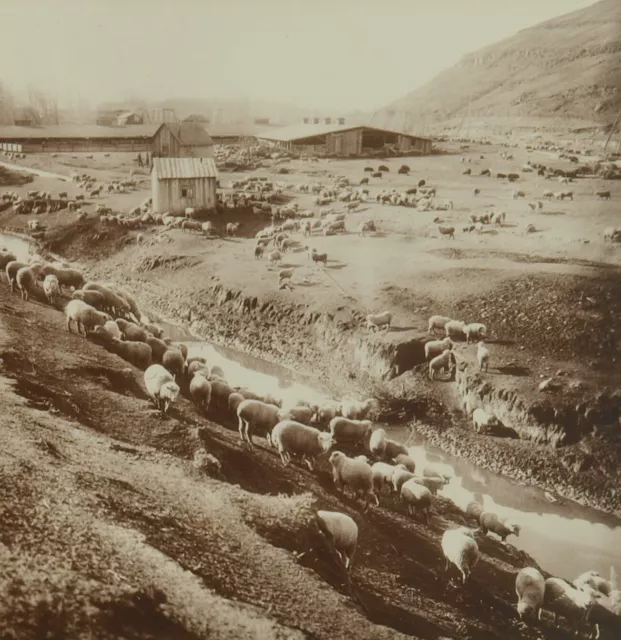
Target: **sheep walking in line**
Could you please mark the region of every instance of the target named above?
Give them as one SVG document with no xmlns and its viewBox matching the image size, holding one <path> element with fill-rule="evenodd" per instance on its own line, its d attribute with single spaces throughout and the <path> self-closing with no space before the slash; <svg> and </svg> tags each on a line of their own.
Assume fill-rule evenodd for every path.
<svg viewBox="0 0 621 640">
<path fill-rule="evenodd" d="M 546 585 L 544 576 L 536 569 L 532 567 L 527 567 L 520 570 L 516 577 L 516 593 L 518 597 L 517 610 L 520 617 L 536 614 L 540 621 L 543 606 L 545 589 Z"/>
<path fill-rule="evenodd" d="M 335 451 L 329 456 L 329 461 L 333 469 L 333 478 L 336 488 L 342 492 L 346 488 L 350 488 L 355 496 L 361 495 L 367 503 L 371 500 L 378 506 L 379 501 L 373 490 L 372 470 L 370 465 L 366 461 L 349 458 L 343 453 L 339 451 Z"/>
<path fill-rule="evenodd" d="M 194 373 L 189 386 L 189 392 L 197 406 L 205 415 L 208 411 L 211 398 L 211 385 L 202 372 L 199 370 Z"/>
<path fill-rule="evenodd" d="M 86 333 L 93 330 L 97 326 L 103 326 L 106 322 L 112 320 L 108 314 L 98 311 L 89 305 L 80 300 L 71 300 L 65 308 L 65 312 L 67 325 L 67 330 L 71 332 L 71 322 L 75 322 L 78 333 Z"/>
<path fill-rule="evenodd" d="M 152 401 L 163 416 L 167 412 L 171 404 L 175 402 L 179 394 L 180 389 L 169 372 L 161 365 L 154 364 L 147 368 L 144 374 L 144 379 L 147 392 Z"/>
<path fill-rule="evenodd" d="M 585 591 L 591 590 L 600 594 L 607 596 L 611 596 L 612 587 L 609 581 L 601 577 L 599 573 L 595 571 L 590 570 L 585 572 L 576 578 L 573 582 L 574 586 L 578 589 Z"/>
<path fill-rule="evenodd" d="M 276 250 L 272 250 L 268 255 L 268 262 L 269 266 L 273 266 L 281 262 L 282 258 L 280 251 Z"/>
<path fill-rule="evenodd" d="M 265 436 L 271 446 L 271 433 L 275 426 L 280 422 L 279 407 L 259 400 L 248 399 L 243 401 L 237 408 L 237 415 L 239 423 L 238 428 L 241 439 L 251 445 L 253 445 L 252 437 L 256 431 L 260 431 L 260 434 Z"/>
<path fill-rule="evenodd" d="M 463 332 L 465 335 L 467 344 L 487 337 L 487 329 L 485 325 L 480 323 L 470 323 L 464 326 Z"/>
<path fill-rule="evenodd" d="M 451 337 L 458 338 L 462 339 L 466 337 L 466 328 L 467 326 L 465 322 L 457 320 L 450 320 L 446 322 L 444 327 L 445 331 L 445 337 Z"/>
<path fill-rule="evenodd" d="M 479 517 L 480 529 L 483 534 L 494 533 L 499 536 L 503 544 L 506 542 L 506 538 L 510 535 L 519 536 L 520 530 L 520 526 L 507 519 L 500 519 L 495 513 L 483 511 Z"/>
<path fill-rule="evenodd" d="M 437 227 L 439 232 L 442 236 L 446 236 L 450 239 L 454 239 L 455 228 L 451 226 L 443 226 L 441 225 Z"/>
<path fill-rule="evenodd" d="M 396 466 L 383 462 L 377 462 L 372 465 L 372 478 L 374 491 L 379 496 L 382 492 L 383 488 L 387 486 L 390 493 L 393 489 L 393 477 Z"/>
<path fill-rule="evenodd" d="M 153 362 L 152 351 L 149 345 L 141 342 L 130 342 L 124 341 L 111 336 L 109 345 L 111 351 L 123 359 L 140 369 L 145 371 Z M 96 327 L 94 330 L 99 331 L 103 329 L 102 327 Z"/>
<path fill-rule="evenodd" d="M 430 380 L 434 380 L 437 373 L 441 371 L 452 371 L 456 365 L 455 356 L 449 349 L 445 349 L 442 354 L 432 359 L 429 363 L 428 372 Z"/>
<path fill-rule="evenodd" d="M 486 372 L 488 371 L 490 356 L 490 352 L 486 345 L 484 341 L 479 341 L 477 348 L 477 359 L 479 366 L 479 371 L 483 371 L 484 368 Z"/>
<path fill-rule="evenodd" d="M 419 510 L 423 513 L 427 526 L 430 522 L 430 512 L 432 504 L 432 493 L 428 488 L 420 484 L 416 478 L 410 478 L 401 486 L 400 493 L 400 497 L 406 504 L 409 515 L 416 516 Z"/>
<path fill-rule="evenodd" d="M 36 286 L 37 277 L 39 272 L 42 268 L 42 264 L 34 264 L 30 266 L 21 268 L 17 271 L 15 279 L 17 286 L 21 293 L 22 299 L 26 301 L 28 300 L 31 292 Z"/>
<path fill-rule="evenodd" d="M 387 331 L 389 330 L 391 325 L 392 319 L 392 313 L 386 311 L 379 314 L 370 314 L 366 316 L 367 329 L 372 329 L 375 331 L 383 327 Z"/>
<path fill-rule="evenodd" d="M 402 453 L 394 457 L 393 461 L 395 465 L 400 465 L 406 468 L 407 471 L 414 473 L 416 469 L 416 465 L 414 461 L 410 456 Z"/>
<path fill-rule="evenodd" d="M 320 510 L 317 513 L 316 523 L 320 532 L 332 545 L 344 565 L 346 570 L 350 569 L 352 560 L 356 550 L 358 538 L 358 527 L 355 521 L 349 516 L 340 512 L 336 512 Z"/>
<path fill-rule="evenodd" d="M 478 546 L 474 539 L 474 532 L 470 529 L 466 527 L 458 527 L 458 528 L 445 531 L 442 537 L 441 545 L 443 553 L 446 559 L 446 564 L 445 571 L 448 571 L 451 563 L 455 565 L 462 575 L 464 585 L 481 558 Z"/>
<path fill-rule="evenodd" d="M 575 588 L 560 578 L 550 577 L 545 582 L 543 609 L 551 613 L 553 617 L 553 621 L 557 623 L 557 616 L 561 616 L 573 625 L 576 632 L 579 632 L 580 627 L 588 613 L 589 607 L 591 603 L 591 595 Z"/>
<path fill-rule="evenodd" d="M 285 466 L 291 461 L 291 456 L 300 456 L 302 461 L 306 463 L 311 471 L 313 470 L 313 463 L 318 456 L 329 451 L 333 444 L 332 436 L 328 433 L 322 432 L 315 428 L 292 420 L 284 420 L 277 423 L 271 433 L 271 442 L 278 450 L 282 461 Z"/>
<path fill-rule="evenodd" d="M 424 348 L 425 352 L 425 356 L 427 360 L 438 355 L 442 354 L 444 350 L 448 349 L 451 350 L 453 346 L 453 343 L 450 338 L 446 338 L 441 340 L 430 341 L 426 343 Z"/>
<path fill-rule="evenodd" d="M 434 335 L 437 330 L 445 331 L 445 325 L 452 320 L 450 318 L 436 315 L 429 317 L 428 326 L 428 335 Z"/>
<path fill-rule="evenodd" d="M 47 299 L 50 305 L 55 305 L 57 301 L 61 294 L 58 280 L 55 275 L 49 274 L 51 275 L 46 276 L 43 282 L 43 289 Z"/>
<path fill-rule="evenodd" d="M 353 420 L 343 417 L 335 417 L 330 422 L 329 427 L 330 433 L 336 442 L 341 443 L 345 442 L 362 446 L 367 447 L 371 437 L 372 431 L 372 423 L 368 420 Z"/>
<path fill-rule="evenodd" d="M 393 490 L 400 495 L 401 493 L 401 489 L 406 482 L 410 480 L 415 478 L 414 472 L 407 470 L 405 466 L 401 464 L 395 465 L 392 478 Z"/>
</svg>

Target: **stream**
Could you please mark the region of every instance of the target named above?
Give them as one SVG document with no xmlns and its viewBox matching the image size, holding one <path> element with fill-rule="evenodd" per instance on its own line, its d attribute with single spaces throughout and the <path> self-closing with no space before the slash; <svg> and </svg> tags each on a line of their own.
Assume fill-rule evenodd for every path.
<svg viewBox="0 0 621 640">
<path fill-rule="evenodd" d="M 545 570 L 559 577 L 572 580 L 585 571 L 594 570 L 609 578 L 611 565 L 621 571 L 621 519 L 565 499 L 551 504 L 542 490 L 520 484 L 423 443 L 409 446 L 407 425 L 379 425 L 385 428 L 390 437 L 408 444 L 410 453 L 418 468 L 429 466 L 444 474 L 451 476 L 451 481 L 441 490 L 441 494 L 463 509 L 472 499 L 481 502 L 485 509 L 510 518 L 521 526 L 520 537 L 509 536 L 509 543 L 533 556 Z M 247 387 L 258 393 L 269 393 L 288 402 L 304 399 L 314 403 L 321 403 L 331 399 L 330 392 L 315 381 L 286 368 L 228 348 L 198 341 L 182 327 L 168 323 L 160 323 L 170 339 L 188 342 L 189 357 L 204 356 L 210 366 L 221 366 L 230 385 Z M 27 260 L 32 251 L 28 242 L 22 238 L 0 233 L 0 247 L 7 247 L 21 260 Z"/>
</svg>

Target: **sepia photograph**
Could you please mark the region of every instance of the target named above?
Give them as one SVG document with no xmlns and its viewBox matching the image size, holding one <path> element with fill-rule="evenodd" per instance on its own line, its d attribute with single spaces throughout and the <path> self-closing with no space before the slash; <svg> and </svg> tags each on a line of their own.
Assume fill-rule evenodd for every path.
<svg viewBox="0 0 621 640">
<path fill-rule="evenodd" d="M 621 0 L 0 0 L 0 523 L 0 640 L 620 640 L 621 631 Z"/>
</svg>

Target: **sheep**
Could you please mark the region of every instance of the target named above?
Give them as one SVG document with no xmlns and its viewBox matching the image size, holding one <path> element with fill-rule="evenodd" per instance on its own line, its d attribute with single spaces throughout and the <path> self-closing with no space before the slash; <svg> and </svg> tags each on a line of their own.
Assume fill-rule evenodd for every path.
<svg viewBox="0 0 621 640">
<path fill-rule="evenodd" d="M 392 313 L 387 311 L 377 314 L 370 314 L 366 316 L 367 329 L 372 329 L 375 331 L 383 326 L 387 332 L 390 328 L 392 319 Z"/>
<path fill-rule="evenodd" d="M 211 400 L 210 405 L 219 410 L 223 410 L 228 409 L 228 400 L 230 396 L 234 391 L 227 382 L 219 377 L 210 375 L 208 380 L 211 384 Z"/>
<path fill-rule="evenodd" d="M 122 334 L 115 320 L 109 320 L 103 325 L 103 329 L 112 337 L 116 338 L 120 340 L 122 339 Z"/>
<path fill-rule="evenodd" d="M 400 494 L 401 489 L 404 483 L 416 477 L 414 473 L 407 470 L 403 464 L 399 464 L 395 466 L 393 473 L 392 482 L 394 491 Z"/>
<path fill-rule="evenodd" d="M 379 501 L 373 490 L 372 471 L 371 466 L 367 463 L 363 461 L 349 458 L 343 453 L 339 451 L 335 451 L 329 456 L 329 461 L 333 469 L 333 478 L 336 488 L 342 491 L 346 488 L 350 488 L 355 496 L 361 494 L 367 501 L 371 499 L 379 506 Z"/>
<path fill-rule="evenodd" d="M 87 291 L 92 290 L 100 292 L 104 297 L 104 309 L 112 312 L 118 315 L 126 314 L 130 312 L 130 306 L 125 299 L 114 292 L 108 287 L 102 284 L 94 282 L 87 282 L 82 288 L 83 291 Z"/>
<path fill-rule="evenodd" d="M 384 455 L 386 460 L 394 460 L 399 455 L 408 455 L 408 450 L 406 446 L 402 444 L 391 439 L 386 438 L 385 441 Z"/>
<path fill-rule="evenodd" d="M 157 408 L 161 411 L 162 415 L 168 411 L 170 405 L 175 402 L 179 394 L 180 388 L 175 382 L 171 374 L 162 366 L 157 364 L 153 364 L 147 368 L 144 374 L 144 379 L 147 392 L 149 396 Z"/>
<path fill-rule="evenodd" d="M 285 280 L 291 280 L 292 277 L 295 271 L 295 267 L 294 267 L 287 269 L 283 269 L 279 271 L 279 284 Z"/>
<path fill-rule="evenodd" d="M 264 251 L 264 247 L 261 245 L 256 245 L 254 253 L 255 259 L 260 259 L 263 257 Z"/>
<path fill-rule="evenodd" d="M 116 322 L 123 335 L 123 338 L 128 341 L 145 342 L 148 336 L 146 329 L 140 327 L 134 323 L 121 318 L 117 318 Z"/>
<path fill-rule="evenodd" d="M 484 367 L 487 373 L 488 369 L 490 356 L 490 352 L 486 345 L 484 341 L 479 341 L 477 348 L 477 359 L 479 366 L 479 371 L 482 371 Z"/>
<path fill-rule="evenodd" d="M 72 299 L 78 299 L 83 301 L 99 310 L 104 310 L 105 306 L 105 298 L 103 294 L 98 291 L 90 290 L 86 291 L 79 289 L 72 292 Z"/>
<path fill-rule="evenodd" d="M 406 468 L 408 472 L 413 473 L 415 472 L 416 466 L 414 461 L 410 456 L 406 454 L 401 453 L 395 456 L 393 460 L 396 465 L 401 465 Z"/>
<path fill-rule="evenodd" d="M 380 458 L 384 457 L 386 446 L 386 434 L 385 429 L 381 428 L 373 431 L 370 438 L 369 443 L 369 449 L 372 454 Z"/>
<path fill-rule="evenodd" d="M 177 376 L 182 376 L 185 369 L 185 360 L 180 350 L 169 347 L 162 356 L 162 364 L 173 376 L 176 381 Z"/>
<path fill-rule="evenodd" d="M 43 279 L 46 275 L 52 274 L 57 276 L 60 287 L 68 288 L 72 287 L 76 290 L 84 287 L 83 286 L 85 281 L 84 276 L 79 270 L 59 267 L 47 264 L 43 267 L 38 276 Z"/>
<path fill-rule="evenodd" d="M 391 492 L 393 488 L 392 482 L 393 480 L 393 475 L 396 468 L 395 466 L 384 462 L 376 462 L 371 466 L 373 487 L 376 494 L 381 494 L 384 486 L 388 486 Z"/>
<path fill-rule="evenodd" d="M 448 236 L 448 238 L 453 239 L 454 239 L 455 228 L 451 226 L 446 226 L 440 225 L 439 227 L 438 225 L 438 230 L 441 235 Z"/>
<path fill-rule="evenodd" d="M 342 513 L 322 510 L 318 510 L 317 513 L 316 523 L 320 532 L 330 541 L 344 565 L 346 570 L 349 570 L 356 549 L 358 537 L 358 527 L 354 520 L 349 516 Z"/>
<path fill-rule="evenodd" d="M 367 398 L 365 401 L 345 400 L 341 405 L 341 412 L 342 416 L 351 420 L 364 420 L 376 403 L 375 399 L 371 398 Z"/>
<path fill-rule="evenodd" d="M 372 423 L 368 420 L 353 420 L 342 417 L 334 417 L 329 424 L 329 429 L 332 436 L 338 443 L 346 442 L 367 446 L 370 440 L 372 432 Z"/>
<path fill-rule="evenodd" d="M 435 357 L 429 362 L 428 371 L 430 380 L 434 380 L 436 373 L 441 370 L 447 371 L 448 370 L 452 370 L 453 366 L 452 360 L 454 356 L 450 350 L 446 349 L 441 355 Z"/>
<path fill-rule="evenodd" d="M 237 409 L 237 415 L 239 422 L 238 428 L 241 439 L 253 445 L 252 437 L 257 429 L 260 429 L 261 433 L 265 435 L 270 445 L 271 443 L 271 433 L 275 426 L 280 422 L 279 409 L 277 406 L 257 400 L 248 399 L 241 402 Z"/>
<path fill-rule="evenodd" d="M 139 309 L 136 301 L 132 295 L 124 289 L 120 287 L 115 283 L 111 282 L 106 282 L 102 284 L 107 287 L 126 302 L 129 306 L 130 312 L 134 315 L 137 322 L 142 315 Z"/>
<path fill-rule="evenodd" d="M 478 196 L 480 194 L 480 190 L 479 188 L 475 188 L 473 191 L 473 195 L 476 196 Z"/>
<path fill-rule="evenodd" d="M 478 339 L 487 337 L 487 329 L 485 325 L 480 323 L 470 323 L 465 326 L 464 333 L 465 333 L 467 345 L 472 341 L 476 341 Z"/>
<path fill-rule="evenodd" d="M 472 518 L 473 518 L 478 522 L 481 514 L 484 510 L 482 505 L 475 501 L 470 501 L 466 507 L 465 513 Z"/>
<path fill-rule="evenodd" d="M 525 196 L 525 192 L 520 190 L 514 190 L 512 193 L 512 195 L 513 199 L 517 199 L 521 197 L 524 198 Z"/>
<path fill-rule="evenodd" d="M 481 558 L 478 546 L 474 539 L 474 534 L 472 530 L 466 527 L 459 527 L 445 531 L 442 537 L 441 545 L 443 553 L 446 559 L 445 571 L 448 571 L 451 563 L 455 565 L 462 575 L 464 585 Z"/>
<path fill-rule="evenodd" d="M 415 476 L 414 479 L 419 485 L 426 487 L 434 496 L 441 489 L 445 486 L 446 482 L 444 478 L 437 475 L 429 476 L 424 474 L 423 476 Z"/>
<path fill-rule="evenodd" d="M 281 420 L 289 419 L 303 424 L 310 425 L 315 412 L 311 407 L 305 406 L 293 406 L 282 409 L 279 414 Z"/>
<path fill-rule="evenodd" d="M 440 316 L 434 315 L 429 318 L 428 325 L 428 335 L 434 335 L 437 328 L 438 329 L 445 330 L 446 324 L 452 320 L 447 317 Z"/>
<path fill-rule="evenodd" d="M 511 535 L 519 536 L 520 530 L 520 526 L 505 519 L 500 519 L 495 513 L 483 511 L 479 517 L 480 529 L 485 536 L 489 531 L 499 536 L 504 544 L 508 536 Z"/>
<path fill-rule="evenodd" d="M 315 428 L 292 420 L 286 419 L 278 422 L 271 431 L 271 442 L 278 450 L 282 461 L 285 466 L 291 461 L 291 455 L 301 456 L 312 472 L 313 469 L 313 461 L 320 455 L 329 451 L 333 444 L 333 440 L 330 434 L 322 432 Z"/>
<path fill-rule="evenodd" d="M 152 351 L 153 362 L 160 364 L 162 364 L 162 360 L 164 355 L 169 348 L 167 344 L 162 340 L 153 336 L 148 336 L 144 342 L 151 347 Z M 119 334 L 117 337 L 121 338 L 120 328 L 119 330 L 116 321 L 114 324 L 119 332 Z"/>
<path fill-rule="evenodd" d="M 358 228 L 358 234 L 364 238 L 366 232 L 375 232 L 376 230 L 374 221 L 368 221 L 364 222 L 361 222 Z"/>
<path fill-rule="evenodd" d="M 173 348 L 178 350 L 182 354 L 184 361 L 187 360 L 188 354 L 188 348 L 186 344 L 181 342 L 177 342 L 164 340 L 169 344 L 169 348 Z M 215 366 L 211 371 L 215 370 Z M 222 372 L 222 378 L 224 375 Z"/>
<path fill-rule="evenodd" d="M 272 266 L 276 264 L 281 262 L 282 258 L 282 257 L 281 253 L 277 250 L 272 250 L 268 255 L 268 262 L 270 266 Z"/>
<path fill-rule="evenodd" d="M 551 200 L 554 196 L 554 194 L 552 191 L 548 190 L 547 190 L 543 192 L 542 197 L 545 199 Z"/>
<path fill-rule="evenodd" d="M 417 482 L 415 478 L 410 478 L 401 486 L 400 493 L 400 499 L 406 503 L 409 515 L 415 516 L 418 510 L 422 511 L 425 517 L 426 524 L 430 524 L 430 513 L 432 502 L 432 495 L 430 490 Z"/>
<path fill-rule="evenodd" d="M 16 256 L 12 253 L 3 249 L 0 252 L 0 269 L 5 269 L 8 263 L 13 261 L 17 261 Z"/>
<path fill-rule="evenodd" d="M 476 433 L 484 433 L 499 425 L 498 419 L 494 416 L 479 408 L 474 410 L 472 415 L 473 427 Z"/>
<path fill-rule="evenodd" d="M 317 253 L 315 249 L 313 249 L 310 255 L 310 257 L 316 266 L 321 262 L 325 268 L 327 265 L 328 255 L 326 252 L 322 253 Z"/>
<path fill-rule="evenodd" d="M 209 368 L 205 362 L 197 360 L 193 360 L 187 364 L 186 372 L 188 380 L 192 380 L 195 373 L 199 372 L 199 371 L 203 373 L 204 377 L 208 378 L 210 374 Z"/>
<path fill-rule="evenodd" d="M 147 344 L 140 342 L 126 342 L 112 336 L 110 343 L 110 350 L 143 371 L 148 368 L 153 362 L 151 347 Z"/>
<path fill-rule="evenodd" d="M 610 582 L 600 576 L 598 572 L 590 570 L 591 571 L 584 572 L 573 581 L 573 585 L 578 589 L 585 591 L 592 590 L 606 596 L 611 596 L 612 587 Z"/>
<path fill-rule="evenodd" d="M 231 222 L 226 224 L 226 232 L 227 236 L 234 236 L 236 233 L 240 225 L 238 222 L 234 223 Z"/>
<path fill-rule="evenodd" d="M 57 277 L 52 274 L 46 276 L 43 282 L 43 290 L 50 305 L 55 305 L 57 300 L 60 295 L 60 288 Z"/>
<path fill-rule="evenodd" d="M 453 345 L 453 341 L 447 337 L 442 340 L 430 341 L 426 343 L 424 348 L 427 361 L 433 356 L 439 355 L 446 349 L 452 350 Z"/>
<path fill-rule="evenodd" d="M 543 602 L 543 609 L 552 613 L 555 621 L 557 615 L 561 615 L 575 625 L 576 632 L 579 628 L 580 624 L 586 617 L 591 601 L 591 595 L 575 588 L 560 578 L 551 577 L 545 580 L 545 588 Z"/>
<path fill-rule="evenodd" d="M 611 196 L 611 192 L 609 191 L 599 191 L 595 194 L 601 199 L 610 200 Z"/>
<path fill-rule="evenodd" d="M 5 271 L 8 281 L 12 293 L 15 293 L 16 280 L 15 280 L 17 272 L 22 268 L 29 266 L 28 264 L 15 260 L 7 263 L 5 269 Z"/>
<path fill-rule="evenodd" d="M 194 374 L 189 386 L 189 392 L 197 406 L 205 415 L 208 410 L 211 397 L 211 385 L 204 375 L 203 376 L 200 371 Z"/>
<path fill-rule="evenodd" d="M 317 423 L 327 425 L 333 418 L 342 414 L 341 410 L 341 406 L 333 403 L 327 403 L 327 404 L 320 406 L 317 410 L 313 421 Z"/>
<path fill-rule="evenodd" d="M 229 412 L 236 415 L 237 414 L 237 410 L 239 406 L 246 398 L 242 394 L 237 392 L 234 392 L 229 395 L 228 400 L 228 406 Z"/>
<path fill-rule="evenodd" d="M 42 268 L 42 264 L 35 264 L 27 267 L 23 267 L 17 271 L 15 279 L 17 285 L 21 293 L 22 299 L 26 301 L 29 299 L 30 292 L 36 285 L 37 275 Z"/>
<path fill-rule="evenodd" d="M 444 327 L 445 331 L 445 337 L 451 337 L 451 333 L 452 334 L 459 337 L 465 336 L 466 332 L 466 323 L 462 321 L 454 320 L 450 320 L 446 322 Z"/>
<path fill-rule="evenodd" d="M 140 325 L 148 332 L 152 334 L 155 338 L 161 339 L 163 335 L 163 329 L 155 324 L 148 322 L 143 322 L 144 316 L 141 317 Z"/>
<path fill-rule="evenodd" d="M 96 326 L 103 326 L 107 320 L 112 320 L 108 314 L 98 311 L 89 305 L 79 300 L 71 300 L 65 308 L 65 312 L 67 325 L 67 330 L 71 332 L 71 321 L 75 322 L 79 334 L 83 330 L 84 335 Z"/>
</svg>

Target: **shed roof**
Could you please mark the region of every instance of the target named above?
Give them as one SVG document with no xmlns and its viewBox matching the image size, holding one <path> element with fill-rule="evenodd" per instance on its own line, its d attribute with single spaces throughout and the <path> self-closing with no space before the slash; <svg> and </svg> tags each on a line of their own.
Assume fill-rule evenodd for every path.
<svg viewBox="0 0 621 640">
<path fill-rule="evenodd" d="M 130 117 L 136 115 L 141 115 L 134 111 L 127 111 L 129 112 L 124 112 L 118 115 L 117 117 L 120 118 L 125 118 Z"/>
<path fill-rule="evenodd" d="M 160 125 L 156 124 L 149 125 L 115 126 L 85 125 L 67 125 L 34 127 L 12 126 L 0 126 L 0 140 L 35 139 L 74 139 L 79 138 L 90 139 L 113 138 L 152 138 L 155 134 Z"/>
<path fill-rule="evenodd" d="M 218 173 L 215 161 L 212 157 L 192 158 L 178 158 L 153 158 L 152 171 L 155 171 L 156 175 L 159 179 L 178 179 L 201 178 L 218 178 Z"/>
<path fill-rule="evenodd" d="M 166 123 L 164 124 L 171 132 L 181 145 L 186 146 L 210 146 L 215 144 L 202 124 L 194 121 L 185 121 L 180 123 Z"/>
<path fill-rule="evenodd" d="M 352 124 L 346 125 L 304 124 L 297 124 L 275 129 L 262 130 L 256 134 L 257 138 L 287 142 L 320 136 L 332 133 L 339 133 L 358 129 L 362 129 L 399 135 L 403 135 L 412 138 L 431 140 L 428 138 L 409 133 L 379 128 L 367 125 L 356 125 Z"/>
</svg>

